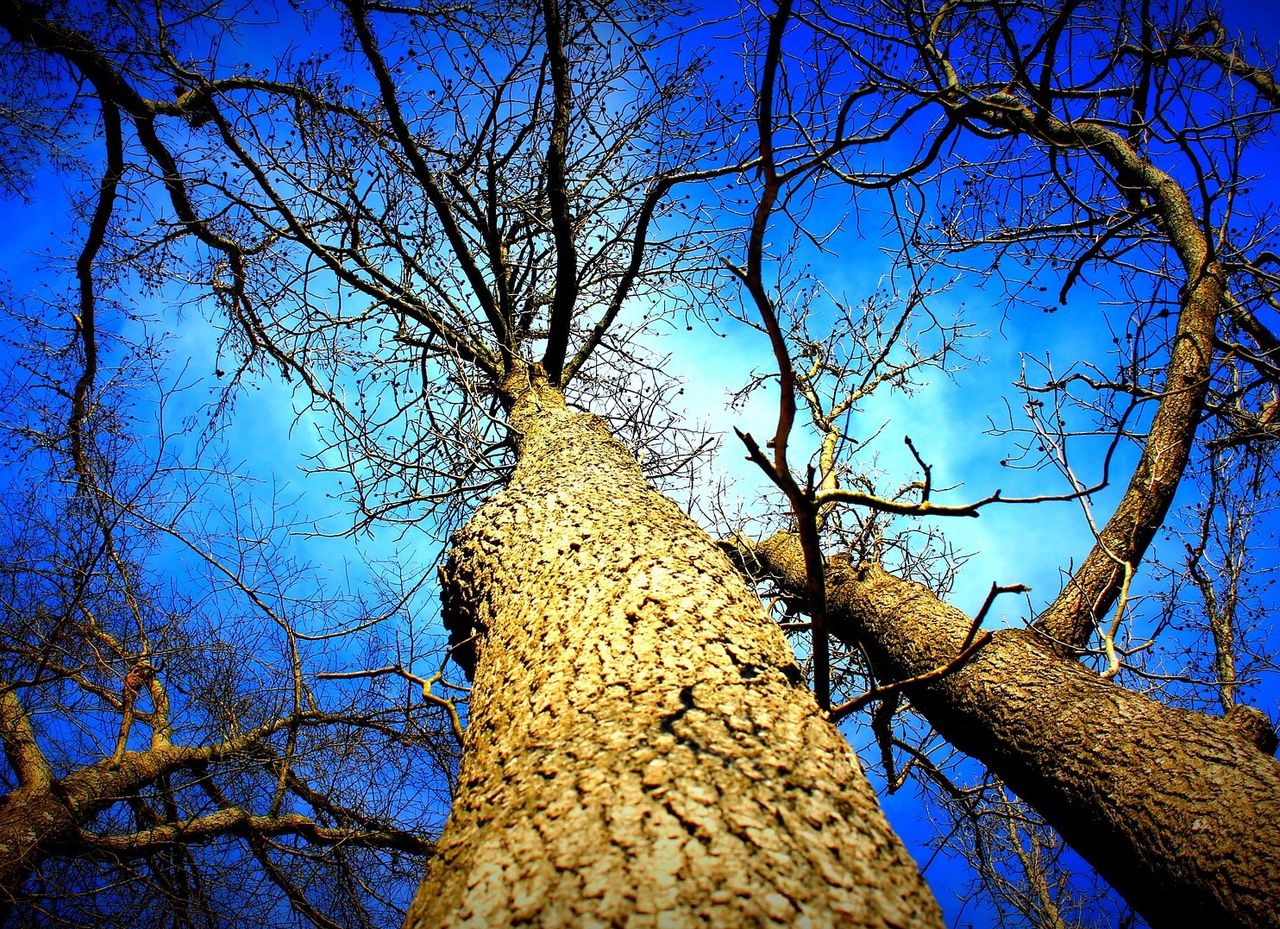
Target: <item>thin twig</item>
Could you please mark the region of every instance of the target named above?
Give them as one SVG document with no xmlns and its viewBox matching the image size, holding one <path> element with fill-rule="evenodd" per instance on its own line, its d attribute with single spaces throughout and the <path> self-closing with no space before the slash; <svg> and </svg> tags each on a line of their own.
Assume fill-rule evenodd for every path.
<svg viewBox="0 0 1280 929">
<path fill-rule="evenodd" d="M 874 688 L 859 696 L 831 710 L 830 719 L 835 722 L 864 707 L 871 701 L 881 699 L 910 687 L 936 680 L 957 669 L 982 648 L 993 637 L 990 631 L 983 633 L 971 644 L 964 648 L 946 663 L 916 676 L 884 686 Z"/>
</svg>

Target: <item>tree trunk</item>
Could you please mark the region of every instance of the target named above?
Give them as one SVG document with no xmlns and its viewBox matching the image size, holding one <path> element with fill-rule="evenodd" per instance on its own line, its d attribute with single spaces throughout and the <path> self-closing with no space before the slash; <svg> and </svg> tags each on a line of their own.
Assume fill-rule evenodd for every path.
<svg viewBox="0 0 1280 929">
<path fill-rule="evenodd" d="M 698 926 L 940 926 L 938 909 L 915 866 L 885 820 L 848 744 L 818 711 L 780 631 L 724 555 L 694 523 L 646 483 L 633 457 L 595 416 L 571 413 L 556 389 L 526 377 L 525 390 L 514 392 L 510 422 L 520 436 L 518 465 L 509 487 L 486 503 L 458 536 L 445 574 L 445 616 L 459 642 L 475 633 L 470 718 L 453 813 L 409 915 L 407 927 Z"/>
<path fill-rule="evenodd" d="M 1035 809 L 1155 927 L 1280 927 L 1280 764 L 1271 756 L 1275 735 L 1258 712 L 1242 708 L 1227 719 L 1176 709 L 1110 683 L 1074 661 L 1059 656 L 1033 631 L 1001 629 L 968 662 L 938 680 L 909 689 L 910 701 L 949 742 L 984 763 Z M 919 585 L 896 578 L 877 566 L 832 566 L 828 573 L 827 605 L 832 632 L 845 640 L 863 642 L 883 683 L 905 680 L 947 664 L 960 650 L 972 621 Z M 757 558 L 786 584 L 803 588 L 804 558 L 796 537 L 781 534 L 754 547 Z"/>
<path fill-rule="evenodd" d="M 49 848 L 60 844 L 75 833 L 77 824 L 70 811 L 49 788 L 15 790 L 0 798 L 0 918 L 6 913 L 14 897 L 37 866 L 47 858 Z"/>
</svg>

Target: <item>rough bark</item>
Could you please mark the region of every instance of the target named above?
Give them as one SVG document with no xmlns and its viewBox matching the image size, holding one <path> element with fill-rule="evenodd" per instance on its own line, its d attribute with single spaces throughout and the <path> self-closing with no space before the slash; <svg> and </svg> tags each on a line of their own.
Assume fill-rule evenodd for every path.
<svg viewBox="0 0 1280 929">
<path fill-rule="evenodd" d="M 78 770 L 60 779 L 38 779 L 0 797 L 0 894 L 8 901 L 41 862 L 76 843 L 81 827 L 105 807 L 132 793 L 166 773 L 208 758 L 209 750 L 168 747 L 142 752 L 127 752 L 117 761 L 105 760 Z"/>
<path fill-rule="evenodd" d="M 1025 629 L 1000 630 L 965 664 L 938 680 L 908 690 L 913 705 L 954 745 L 984 763 L 1051 823 L 1154 927 L 1280 927 L 1280 764 L 1268 753 L 1275 749 L 1274 733 L 1256 711 L 1220 718 L 1173 708 L 1115 685 L 1053 650 L 1041 637 Z M 896 578 L 877 566 L 832 566 L 828 573 L 828 609 L 833 634 L 865 645 L 883 682 L 904 680 L 946 664 L 959 652 L 972 620 L 919 585 Z M 758 545 L 754 553 L 770 571 L 798 589 L 803 582 L 803 557 L 796 538 L 783 534 Z"/>
<path fill-rule="evenodd" d="M 678 508 L 647 485 L 634 459 L 595 416 L 571 413 L 555 390 L 540 382 L 522 393 L 509 417 L 520 438 L 518 466 L 508 488 L 484 505 L 457 538 L 445 575 L 445 616 L 458 641 L 475 634 L 470 719 L 453 813 L 409 915 L 408 927 L 585 926 L 940 926 L 938 909 L 911 859 L 891 831 L 847 743 L 817 710 L 780 632 L 724 555 Z"/>
<path fill-rule="evenodd" d="M 433 843 L 409 833 L 374 824 L 357 827 L 325 827 L 300 814 L 259 815 L 234 806 L 201 816 L 130 832 L 99 834 L 87 829 L 97 814 L 146 788 L 163 776 L 186 770 L 197 770 L 243 753 L 262 755 L 270 735 L 291 725 L 348 721 L 316 713 L 277 719 L 222 742 L 191 746 L 174 745 L 163 739 L 144 751 L 125 751 L 54 778 L 17 697 L 12 691 L 0 692 L 0 735 L 10 767 L 17 773 L 20 787 L 0 796 L 0 917 L 34 871 L 49 858 L 81 856 L 138 857 L 175 844 L 196 845 L 227 836 L 299 836 L 316 846 L 337 845 L 395 849 L 415 854 L 430 854 Z"/>
</svg>

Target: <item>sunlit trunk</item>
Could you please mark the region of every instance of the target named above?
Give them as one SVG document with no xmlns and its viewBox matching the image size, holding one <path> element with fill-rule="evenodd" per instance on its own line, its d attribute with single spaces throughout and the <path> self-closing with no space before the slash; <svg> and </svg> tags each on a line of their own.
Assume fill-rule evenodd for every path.
<svg viewBox="0 0 1280 929">
<path fill-rule="evenodd" d="M 558 392 L 542 383 L 518 395 L 509 420 L 521 434 L 518 467 L 508 488 L 484 505 L 457 539 L 446 573 L 445 608 L 457 638 L 475 633 L 474 689 L 454 811 L 407 921 L 415 929 L 524 926 L 939 926 L 937 907 L 908 855 L 885 821 L 848 745 L 818 711 L 779 629 L 714 543 L 673 504 L 646 484 L 634 459 L 597 417 L 569 412 Z"/>
</svg>

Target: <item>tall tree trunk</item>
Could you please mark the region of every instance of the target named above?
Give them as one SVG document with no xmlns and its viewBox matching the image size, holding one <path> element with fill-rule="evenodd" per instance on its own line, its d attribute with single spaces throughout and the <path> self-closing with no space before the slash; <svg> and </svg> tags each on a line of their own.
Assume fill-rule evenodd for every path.
<svg viewBox="0 0 1280 929">
<path fill-rule="evenodd" d="M 949 742 L 984 763 L 1035 809 L 1155 927 L 1280 927 L 1280 764 L 1272 756 L 1276 737 L 1260 712 L 1242 706 L 1225 719 L 1177 709 L 1110 683 L 1076 662 L 1056 654 L 1045 640 L 1029 630 L 1000 630 L 965 664 L 935 681 L 910 688 L 911 702 Z M 919 585 L 894 577 L 876 565 L 832 565 L 827 574 L 830 630 L 847 641 L 862 642 L 883 682 L 906 680 L 947 664 L 961 649 L 972 620 Z M 797 538 L 783 533 L 754 547 L 756 558 L 787 585 L 803 590 L 804 560 Z"/>
<path fill-rule="evenodd" d="M 474 633 L 474 686 L 455 808 L 406 923 L 415 929 L 526 926 L 940 926 L 937 906 L 906 851 L 891 831 L 847 743 L 816 709 L 782 634 L 727 559 L 689 518 L 646 483 L 634 458 L 595 416 L 571 413 L 556 389 L 527 377 L 524 391 L 514 391 L 510 422 L 521 436 L 517 469 L 508 488 L 486 503 L 458 536 L 445 575 L 445 614 L 458 642 Z"/>
</svg>

